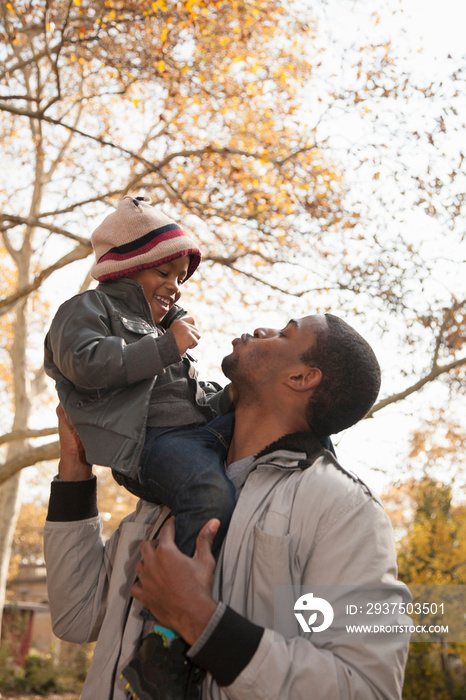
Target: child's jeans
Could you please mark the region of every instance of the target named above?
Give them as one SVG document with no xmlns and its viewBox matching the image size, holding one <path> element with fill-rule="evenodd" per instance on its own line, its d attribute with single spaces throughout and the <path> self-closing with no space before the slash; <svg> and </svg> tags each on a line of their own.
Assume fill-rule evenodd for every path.
<svg viewBox="0 0 466 700">
<path fill-rule="evenodd" d="M 175 516 L 175 541 L 180 550 L 190 556 L 194 554 L 197 536 L 202 526 L 211 518 L 219 518 L 220 526 L 213 543 L 212 552 L 217 559 L 236 502 L 234 486 L 225 474 L 225 462 L 234 427 L 234 412 L 215 418 L 202 427 L 187 426 L 171 428 L 147 428 L 145 443 L 140 462 L 140 478 L 135 480 L 113 471 L 116 481 L 124 486 L 133 494 L 144 500 L 169 506 Z"/>
</svg>

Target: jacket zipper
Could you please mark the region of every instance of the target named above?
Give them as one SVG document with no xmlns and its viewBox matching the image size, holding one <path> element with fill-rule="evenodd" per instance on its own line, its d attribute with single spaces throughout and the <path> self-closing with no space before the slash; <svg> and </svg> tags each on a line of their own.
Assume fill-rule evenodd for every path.
<svg viewBox="0 0 466 700">
<path fill-rule="evenodd" d="M 130 597 L 127 604 L 123 621 L 122 630 L 120 636 L 119 647 L 111 678 L 111 682 L 109 700 L 113 700 L 114 696 L 114 691 L 115 687 L 117 670 L 122 650 L 123 640 L 124 633 L 128 619 L 130 610 L 132 603 L 133 599 L 134 598 Z"/>
<path fill-rule="evenodd" d="M 123 620 L 122 630 L 121 631 L 119 643 L 119 647 L 111 678 L 111 684 L 110 691 L 109 700 L 113 700 L 114 696 L 114 691 L 116 682 L 116 678 L 117 670 L 122 650 L 123 640 L 124 634 L 130 611 L 133 600 L 133 597 L 129 597 Z M 161 524 L 157 529 L 155 533 L 151 539 L 155 539 L 158 535 L 161 529 L 165 523 L 171 515 L 170 511 Z"/>
</svg>

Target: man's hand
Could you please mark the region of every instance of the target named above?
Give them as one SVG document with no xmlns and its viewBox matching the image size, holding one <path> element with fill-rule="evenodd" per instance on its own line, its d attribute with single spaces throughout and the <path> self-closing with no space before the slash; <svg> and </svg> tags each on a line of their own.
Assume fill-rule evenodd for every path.
<svg viewBox="0 0 466 700">
<path fill-rule="evenodd" d="M 175 544 L 175 518 L 171 517 L 164 525 L 157 540 L 146 541 L 141 544 L 140 548 L 142 559 L 136 564 L 136 572 L 139 578 L 131 590 L 131 595 L 149 609 L 159 623 L 175 630 L 191 645 L 198 639 L 218 606 L 211 595 L 215 562 L 211 552 L 212 543 L 220 523 L 217 519 L 212 519 L 205 524 L 199 533 L 193 558 L 184 555 Z"/>
<path fill-rule="evenodd" d="M 56 410 L 58 421 L 58 429 L 60 444 L 60 459 L 58 467 L 59 478 L 66 481 L 79 481 L 89 479 L 92 475 L 92 467 L 86 460 L 84 449 L 78 434 L 68 421 L 63 407 L 60 402 Z"/>
<path fill-rule="evenodd" d="M 194 318 L 186 316 L 174 321 L 170 326 L 170 331 L 174 334 L 176 343 L 181 356 L 189 349 L 195 348 L 198 344 L 200 337 L 200 332 L 196 326 Z"/>
</svg>

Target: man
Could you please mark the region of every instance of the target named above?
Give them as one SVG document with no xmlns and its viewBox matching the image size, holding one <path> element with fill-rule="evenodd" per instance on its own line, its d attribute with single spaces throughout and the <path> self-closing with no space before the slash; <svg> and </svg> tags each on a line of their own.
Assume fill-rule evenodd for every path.
<svg viewBox="0 0 466 700">
<path fill-rule="evenodd" d="M 141 611 L 147 607 L 161 624 L 176 629 L 189 646 L 188 657 L 208 672 L 203 687 L 203 698 L 239 700 L 265 697 L 280 700 L 400 699 L 407 648 L 407 641 L 355 642 L 341 635 L 337 619 L 324 636 L 306 634 L 294 618 L 274 609 L 274 594 L 277 586 L 286 591 L 292 608 L 301 591 L 313 586 L 328 586 L 331 605 L 344 607 L 346 589 L 384 589 L 382 602 L 398 603 L 407 592 L 396 580 L 396 560 L 391 527 L 380 503 L 355 476 L 347 472 L 321 444 L 319 439 L 344 429 L 364 417 L 376 399 L 380 383 L 379 365 L 370 347 L 349 325 L 329 314 L 290 321 L 282 331 L 262 328 L 233 340 L 233 352 L 223 360 L 222 368 L 237 392 L 235 430 L 228 457 L 228 474 L 237 488 L 238 499 L 216 571 L 208 549 L 218 523 L 211 520 L 200 532 L 195 558 L 184 557 L 174 544 L 172 520 L 159 532 L 168 515 L 167 509 L 140 502 L 135 513 L 125 519 L 105 548 L 100 539 L 94 482 L 68 434 L 59 469 L 60 481 L 54 481 L 44 538 L 50 602 L 55 634 L 72 642 L 99 640 L 81 698 L 125 698 L 125 680 L 119 676 L 136 655 L 144 629 Z M 139 542 L 153 539 L 159 533 L 158 540 L 141 545 L 142 561 L 138 563 Z M 134 570 L 140 579 L 134 584 Z"/>
</svg>

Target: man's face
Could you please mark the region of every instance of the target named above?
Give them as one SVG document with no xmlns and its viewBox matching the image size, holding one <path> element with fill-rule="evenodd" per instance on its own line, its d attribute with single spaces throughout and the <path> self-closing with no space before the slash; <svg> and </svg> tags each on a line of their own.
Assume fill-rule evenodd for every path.
<svg viewBox="0 0 466 700">
<path fill-rule="evenodd" d="M 232 340 L 233 352 L 224 358 L 222 365 L 222 369 L 225 375 L 237 385 L 246 382 L 257 386 L 262 382 L 272 382 L 280 377 L 289 367 L 300 362 L 301 355 L 312 346 L 315 340 L 317 332 L 325 330 L 328 325 L 325 316 L 315 315 L 296 320 L 292 318 L 283 329 L 257 328 L 252 335 L 245 333 L 239 338 Z"/>
</svg>

